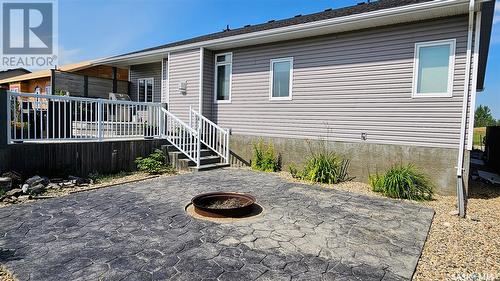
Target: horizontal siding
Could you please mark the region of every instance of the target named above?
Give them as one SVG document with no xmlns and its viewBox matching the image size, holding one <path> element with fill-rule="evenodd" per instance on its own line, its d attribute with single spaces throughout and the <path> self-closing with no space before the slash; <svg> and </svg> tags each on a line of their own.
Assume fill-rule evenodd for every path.
<svg viewBox="0 0 500 281">
<path fill-rule="evenodd" d="M 154 87 L 153 94 L 154 102 L 161 102 L 161 68 L 162 66 L 160 61 L 157 62 L 130 66 L 130 96 L 133 101 L 137 101 L 137 79 L 144 78 L 154 78 Z"/>
<path fill-rule="evenodd" d="M 193 109 L 198 110 L 199 100 L 199 86 L 200 64 L 200 50 L 197 49 L 179 52 L 174 52 L 170 54 L 169 72 L 170 76 L 169 83 L 169 110 L 183 121 L 188 121 L 189 106 L 193 106 Z M 179 83 L 182 81 L 187 81 L 187 93 L 184 95 L 180 94 L 179 89 Z"/>
<path fill-rule="evenodd" d="M 203 110 L 203 115 L 212 120 L 212 113 L 214 102 L 214 98 L 213 94 L 214 88 L 214 54 L 212 51 L 204 49 L 203 80 L 203 105 L 202 112 Z"/>
<path fill-rule="evenodd" d="M 232 104 L 218 104 L 213 113 L 213 118 L 221 125 L 232 129 L 233 134 L 259 135 L 273 137 L 304 138 L 326 138 L 337 141 L 360 142 L 361 133 L 367 133 L 367 142 L 407 145 L 447 147 L 458 148 L 465 72 L 467 33 L 467 18 L 463 16 L 431 21 L 359 31 L 309 39 L 226 50 L 233 52 L 232 88 Z M 414 48 L 417 42 L 451 39 L 457 39 L 453 96 L 449 98 L 411 98 L 413 70 Z M 270 58 L 294 57 L 293 101 L 269 101 L 269 68 Z"/>
</svg>

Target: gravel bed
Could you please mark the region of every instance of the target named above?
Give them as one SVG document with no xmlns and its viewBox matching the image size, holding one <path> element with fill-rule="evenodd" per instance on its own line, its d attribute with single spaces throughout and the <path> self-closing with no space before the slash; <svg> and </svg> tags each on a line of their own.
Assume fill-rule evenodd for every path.
<svg viewBox="0 0 500 281">
<path fill-rule="evenodd" d="M 456 209 L 456 197 L 435 195 L 434 200 L 426 202 L 414 202 L 433 208 L 436 213 L 413 279 L 414 281 L 443 280 L 500 280 L 500 188 L 479 182 L 470 181 L 469 196 L 467 211 L 467 218 L 463 219 L 455 215 Z M 368 184 L 352 181 L 334 185 L 317 184 L 326 188 L 333 188 L 371 196 L 382 196 L 372 191 Z M 288 172 L 280 172 L 280 176 L 290 181 L 306 183 L 303 181 L 294 179 Z"/>
<path fill-rule="evenodd" d="M 13 276 L 4 266 L 0 265 L 0 281 L 18 281 Z"/>
</svg>

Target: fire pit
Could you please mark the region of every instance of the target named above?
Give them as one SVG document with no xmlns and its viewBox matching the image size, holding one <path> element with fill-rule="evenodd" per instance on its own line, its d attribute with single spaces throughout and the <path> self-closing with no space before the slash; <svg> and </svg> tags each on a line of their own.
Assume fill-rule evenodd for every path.
<svg viewBox="0 0 500 281">
<path fill-rule="evenodd" d="M 261 207 L 255 204 L 255 199 L 252 195 L 229 192 L 213 192 L 211 193 L 206 193 L 195 196 L 191 201 L 195 213 L 204 217 L 221 218 L 239 218 L 248 216 L 256 212 L 256 208 L 261 210 Z"/>
</svg>

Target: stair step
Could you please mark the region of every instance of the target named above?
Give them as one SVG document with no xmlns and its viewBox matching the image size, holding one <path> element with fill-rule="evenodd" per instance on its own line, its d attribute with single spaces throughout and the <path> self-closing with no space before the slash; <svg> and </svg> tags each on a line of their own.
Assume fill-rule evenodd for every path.
<svg viewBox="0 0 500 281">
<path fill-rule="evenodd" d="M 220 158 L 218 155 L 211 155 L 207 156 L 204 156 L 200 157 L 200 164 L 203 165 L 210 164 L 219 163 L 221 159 Z M 187 158 L 183 158 L 185 159 L 178 159 L 181 161 L 187 161 L 189 166 L 193 166 L 196 165 L 195 162 Z"/>
<path fill-rule="evenodd" d="M 177 158 L 180 159 L 188 159 L 188 157 L 182 152 L 178 150 L 174 151 L 170 151 L 169 153 L 177 154 Z M 211 150 L 207 149 L 201 149 L 200 152 L 200 157 L 210 156 L 214 154 L 213 153 Z M 187 152 L 190 153 L 190 151 Z"/>
<path fill-rule="evenodd" d="M 229 165 L 231 164 L 221 163 L 212 163 L 214 164 L 210 164 L 200 165 L 200 167 L 190 167 L 191 170 L 198 171 L 203 171 L 215 169 L 227 167 L 231 166 Z"/>
</svg>

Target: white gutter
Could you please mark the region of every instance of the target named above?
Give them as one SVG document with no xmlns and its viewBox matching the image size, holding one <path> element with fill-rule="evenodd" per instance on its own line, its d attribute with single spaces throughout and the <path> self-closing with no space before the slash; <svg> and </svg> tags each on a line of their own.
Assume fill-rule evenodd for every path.
<svg viewBox="0 0 500 281">
<path fill-rule="evenodd" d="M 475 111 L 477 87 L 477 82 L 479 55 L 479 49 L 481 29 L 481 13 L 479 10 L 476 14 L 476 19 L 475 34 L 473 55 L 473 59 L 472 82 L 470 112 L 468 127 L 468 137 L 467 150 L 472 150 L 473 146 L 473 139 L 475 114 L 474 113 Z"/>
<path fill-rule="evenodd" d="M 463 166 L 464 158 L 466 126 L 467 111 L 470 83 L 472 38 L 474 26 L 474 12 L 475 0 L 470 0 L 469 5 L 469 12 L 468 35 L 467 43 L 466 64 L 464 84 L 463 100 L 462 113 L 460 134 L 460 138 L 457 168 L 457 198 L 458 212 L 460 217 L 465 217 L 465 201 L 466 201 L 464 188 L 463 181 L 463 174 L 464 168 Z"/>
<path fill-rule="evenodd" d="M 424 12 L 428 13 L 430 9 L 447 7 L 445 8 L 450 8 L 454 5 L 462 5 L 468 2 L 468 0 L 437 0 L 433 1 L 398 7 L 385 9 L 376 11 L 341 17 L 295 25 L 248 33 L 188 44 L 142 52 L 99 60 L 94 63 L 98 64 L 102 64 L 137 58 L 152 56 L 166 52 L 214 46 L 225 43 L 241 43 L 252 40 L 281 35 L 307 31 L 315 29 L 330 27 L 334 25 L 358 23 L 360 21 L 379 20 L 383 17 L 387 17 L 397 15 L 403 15 L 415 12 Z M 477 0 L 477 2 L 484 2 L 489 0 Z"/>
</svg>

